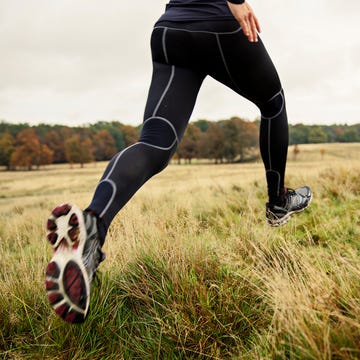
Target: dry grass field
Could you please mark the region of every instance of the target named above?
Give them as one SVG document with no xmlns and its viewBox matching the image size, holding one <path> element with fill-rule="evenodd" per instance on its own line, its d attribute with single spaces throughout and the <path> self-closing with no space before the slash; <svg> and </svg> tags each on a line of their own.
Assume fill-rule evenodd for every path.
<svg viewBox="0 0 360 360">
<path fill-rule="evenodd" d="M 61 165 L 30 172 L 0 172 L 0 359 L 324 359 L 360 359 L 360 144 L 300 145 L 296 162 L 290 146 L 287 172 L 287 185 L 293 188 L 307 183 L 315 193 L 312 205 L 281 228 L 270 228 L 265 221 L 266 189 L 262 163 L 214 165 L 210 164 L 172 165 L 148 182 L 121 211 L 112 224 L 104 249 L 108 258 L 100 266 L 99 275 L 94 284 L 90 315 L 84 324 L 72 326 L 65 323 L 54 314 L 48 303 L 44 287 L 44 271 L 52 253 L 45 239 L 45 222 L 52 208 L 63 202 L 75 203 L 82 207 L 86 206 L 106 164 L 88 164 L 84 168 Z"/>
</svg>

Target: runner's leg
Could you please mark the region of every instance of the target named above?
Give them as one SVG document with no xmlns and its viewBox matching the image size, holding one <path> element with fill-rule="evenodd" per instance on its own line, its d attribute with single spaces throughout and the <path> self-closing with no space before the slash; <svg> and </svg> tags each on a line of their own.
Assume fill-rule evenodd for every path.
<svg viewBox="0 0 360 360">
<path fill-rule="evenodd" d="M 241 32 L 233 34 L 222 34 L 216 35 L 218 48 L 222 58 L 222 69 L 213 69 L 212 76 L 251 101 L 259 107 L 261 114 L 260 137 L 260 149 L 265 168 L 268 187 L 269 203 L 282 204 L 284 192 L 284 182 L 288 144 L 288 125 L 284 94 L 277 72 L 261 40 L 256 43 L 250 43 Z"/>
<path fill-rule="evenodd" d="M 165 168 L 174 153 L 186 127 L 195 103 L 196 97 L 204 77 L 193 71 L 158 62 L 153 62 L 153 76 L 148 96 L 143 125 L 139 141 L 115 155 L 108 165 L 96 189 L 92 200 L 87 209 L 96 215 L 99 219 L 99 235 L 103 243 L 107 230 L 113 218 L 143 184 L 154 175 Z"/>
</svg>

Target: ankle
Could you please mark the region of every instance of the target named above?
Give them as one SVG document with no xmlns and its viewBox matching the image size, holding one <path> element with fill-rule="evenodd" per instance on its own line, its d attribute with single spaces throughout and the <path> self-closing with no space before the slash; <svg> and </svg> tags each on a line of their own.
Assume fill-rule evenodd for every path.
<svg viewBox="0 0 360 360">
<path fill-rule="evenodd" d="M 284 186 L 281 191 L 275 195 L 271 196 L 269 193 L 269 204 L 282 207 L 285 205 L 286 201 L 286 189 Z"/>
</svg>

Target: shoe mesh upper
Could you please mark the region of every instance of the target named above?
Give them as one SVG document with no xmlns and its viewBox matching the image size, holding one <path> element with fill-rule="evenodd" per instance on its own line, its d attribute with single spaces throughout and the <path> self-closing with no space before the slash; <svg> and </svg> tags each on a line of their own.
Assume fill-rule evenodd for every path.
<svg viewBox="0 0 360 360">
<path fill-rule="evenodd" d="M 96 220 L 94 216 L 84 212 L 85 224 L 87 236 L 82 256 L 83 262 L 87 271 L 89 277 L 90 283 L 96 270 L 100 262 L 104 260 L 104 255 L 101 249 L 100 241 L 98 235 Z"/>
<path fill-rule="evenodd" d="M 304 186 L 295 190 L 287 188 L 285 195 L 285 204 L 282 206 L 277 205 L 268 203 L 266 205 L 266 216 L 270 224 L 276 226 L 281 225 L 289 220 L 291 214 L 304 210 L 309 204 L 312 198 L 312 194 L 310 188 L 306 186 Z"/>
</svg>

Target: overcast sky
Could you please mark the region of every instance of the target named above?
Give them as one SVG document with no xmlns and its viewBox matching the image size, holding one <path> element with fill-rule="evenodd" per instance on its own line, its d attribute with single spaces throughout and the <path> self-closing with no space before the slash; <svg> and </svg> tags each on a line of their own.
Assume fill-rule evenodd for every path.
<svg viewBox="0 0 360 360">
<path fill-rule="evenodd" d="M 151 74 L 151 64 L 149 40 L 153 24 L 163 11 L 167 1 L 154 0 L 0 0 L 0 118 L 8 122 L 51 123 L 78 125 L 104 120 L 117 120 L 126 124 L 137 125 L 141 123 Z M 348 123 L 360 123 L 360 0 L 249 0 L 262 26 L 262 38 L 277 68 L 285 90 L 290 123 L 321 124 Z M 203 118 L 214 120 L 225 119 L 236 115 L 252 120 L 259 115 L 257 107 L 208 77 L 204 82 L 191 120 Z"/>
</svg>

